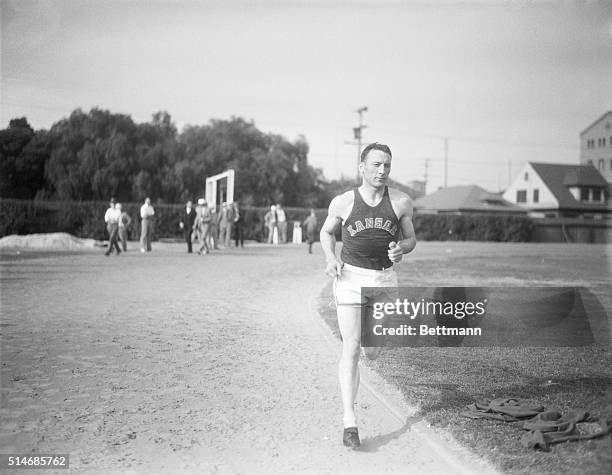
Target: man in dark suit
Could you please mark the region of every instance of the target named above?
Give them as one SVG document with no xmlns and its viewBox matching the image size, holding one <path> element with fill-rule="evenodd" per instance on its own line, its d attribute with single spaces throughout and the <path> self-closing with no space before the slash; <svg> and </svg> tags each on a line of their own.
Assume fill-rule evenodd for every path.
<svg viewBox="0 0 612 475">
<path fill-rule="evenodd" d="M 196 218 L 196 212 L 192 205 L 191 201 L 186 202 L 186 207 L 181 216 L 181 220 L 179 224 L 180 228 L 183 230 L 188 249 L 187 253 L 192 253 L 192 234 L 194 222 Z"/>
</svg>

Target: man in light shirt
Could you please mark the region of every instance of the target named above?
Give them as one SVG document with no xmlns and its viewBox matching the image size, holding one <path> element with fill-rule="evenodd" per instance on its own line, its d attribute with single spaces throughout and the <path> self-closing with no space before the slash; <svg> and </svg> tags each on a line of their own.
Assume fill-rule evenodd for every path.
<svg viewBox="0 0 612 475">
<path fill-rule="evenodd" d="M 277 224 L 278 232 L 279 236 L 278 237 L 279 243 L 285 244 L 287 241 L 287 223 L 286 214 L 284 210 L 280 204 L 276 205 Z"/>
<path fill-rule="evenodd" d="M 224 246 L 228 250 L 231 246 L 231 236 L 234 223 L 235 214 L 234 209 L 232 203 L 223 202 L 220 215 L 219 222 L 219 240 Z"/>
<path fill-rule="evenodd" d="M 109 256 L 112 252 L 114 248 L 118 256 L 121 252 L 118 242 L 118 230 L 119 220 L 121 215 L 121 211 L 116 208 L 115 203 L 115 199 L 111 198 L 109 207 L 106 212 L 104 218 L 105 222 L 107 226 L 107 230 L 109 234 L 109 246 L 107 251 L 104 255 Z"/>
<path fill-rule="evenodd" d="M 268 230 L 268 234 L 267 241 L 268 244 L 273 244 L 273 239 L 274 231 L 276 228 L 277 219 L 276 210 L 276 205 L 271 205 L 270 209 L 264 216 L 264 222 Z"/>
<path fill-rule="evenodd" d="M 150 198 L 147 197 L 143 205 L 140 210 L 141 220 L 141 237 L 140 241 L 141 245 L 141 252 L 149 252 L 152 250 L 151 246 L 152 232 L 153 218 L 154 214 L 154 209 L 151 205 Z"/>
</svg>

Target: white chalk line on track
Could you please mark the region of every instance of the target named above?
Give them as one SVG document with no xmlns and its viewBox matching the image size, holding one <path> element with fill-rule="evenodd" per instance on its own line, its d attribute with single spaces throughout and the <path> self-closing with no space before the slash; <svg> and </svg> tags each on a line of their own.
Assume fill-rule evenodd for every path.
<svg viewBox="0 0 612 475">
<path fill-rule="evenodd" d="M 457 473 L 465 475 L 498 473 L 482 459 L 478 458 L 462 447 L 450 448 L 448 443 L 442 440 L 427 427 L 427 422 L 421 418 L 418 422 L 410 423 L 410 430 L 419 435 L 433 451 L 437 455 Z M 360 384 L 402 425 L 408 423 L 410 416 L 403 413 L 401 409 L 373 386 L 367 378 L 371 370 L 360 363 Z M 308 311 L 311 321 L 323 338 L 330 350 L 339 358 L 341 352 L 340 347 L 341 343 L 335 339 L 314 308 L 315 300 L 311 298 L 308 302 Z M 410 408 L 411 411 L 416 412 L 417 408 Z"/>
</svg>

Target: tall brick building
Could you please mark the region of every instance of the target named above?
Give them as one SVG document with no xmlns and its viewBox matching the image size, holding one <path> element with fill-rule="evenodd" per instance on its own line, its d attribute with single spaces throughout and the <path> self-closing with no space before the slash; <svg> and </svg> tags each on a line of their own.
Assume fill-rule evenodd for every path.
<svg viewBox="0 0 612 475">
<path fill-rule="evenodd" d="M 580 134 L 581 145 L 580 162 L 583 165 L 592 165 L 601 173 L 608 183 L 612 184 L 612 111 L 608 111 L 583 131 Z"/>
</svg>

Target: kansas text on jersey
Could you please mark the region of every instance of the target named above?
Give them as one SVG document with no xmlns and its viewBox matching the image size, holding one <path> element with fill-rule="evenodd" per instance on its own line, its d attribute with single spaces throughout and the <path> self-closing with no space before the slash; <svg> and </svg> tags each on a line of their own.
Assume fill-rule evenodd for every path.
<svg viewBox="0 0 612 475">
<path fill-rule="evenodd" d="M 343 245 L 341 255 L 342 261 L 348 264 L 364 268 L 381 270 L 393 265 L 388 256 L 388 249 L 389 243 L 398 239 L 399 221 L 392 207 L 388 189 L 386 186 L 381 203 L 375 206 L 369 206 L 363 199 L 358 189 L 354 189 L 354 203 L 349 215 L 342 225 L 342 239 Z"/>
</svg>

